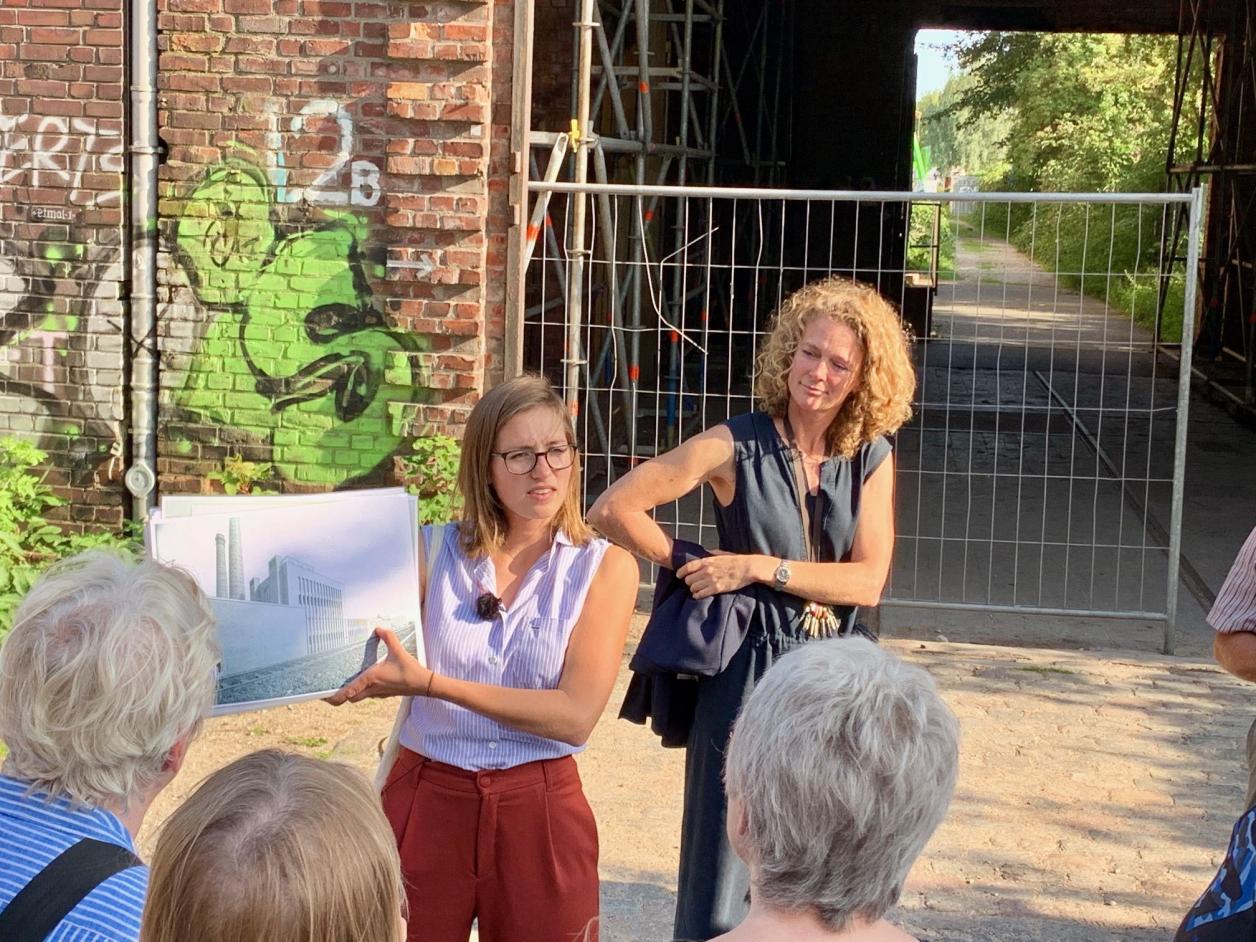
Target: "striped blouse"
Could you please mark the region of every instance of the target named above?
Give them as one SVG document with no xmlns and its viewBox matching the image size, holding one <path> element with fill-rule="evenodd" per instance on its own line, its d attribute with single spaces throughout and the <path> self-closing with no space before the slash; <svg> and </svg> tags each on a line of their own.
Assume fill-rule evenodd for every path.
<svg viewBox="0 0 1256 942">
<path fill-rule="evenodd" d="M 1223 633 L 1243 631 L 1256 633 L 1256 528 L 1254 528 L 1240 550 L 1207 618 L 1208 623 L 1218 632 Z"/>
<path fill-rule="evenodd" d="M 519 688 L 552 689 L 558 686 L 570 635 L 579 617 L 590 586 L 609 544 L 600 538 L 577 547 L 560 531 L 550 548 L 526 574 L 508 611 L 504 609 L 491 621 L 476 616 L 475 600 L 486 591 L 497 595 L 495 572 L 491 558 L 469 559 L 462 553 L 455 525 L 449 525 L 436 559 L 429 559 L 428 593 L 422 610 L 427 663 L 436 673 L 469 681 Z M 472 771 L 509 768 L 533 761 L 575 754 L 582 748 L 523 732 L 482 715 L 435 698 L 415 697 L 399 738 L 402 745 L 429 758 Z M 423 527 L 424 545 L 430 547 L 432 527 Z"/>
<path fill-rule="evenodd" d="M 131 836 L 116 815 L 104 810 L 72 806 L 65 798 L 48 799 L 43 793 L 28 794 L 28 783 L 0 774 L 0 912 L 51 861 L 82 838 L 91 838 L 135 851 Z M 140 865 L 114 875 L 89 892 L 49 935 L 46 942 L 134 942 L 138 937 L 148 880 L 148 868 Z"/>
</svg>

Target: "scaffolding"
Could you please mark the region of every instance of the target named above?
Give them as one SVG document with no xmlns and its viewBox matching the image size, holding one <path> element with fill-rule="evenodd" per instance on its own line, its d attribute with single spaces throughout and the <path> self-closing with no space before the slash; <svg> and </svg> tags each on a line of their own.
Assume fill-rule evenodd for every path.
<svg viewBox="0 0 1256 942">
<path fill-rule="evenodd" d="M 1168 189 L 1183 194 L 1207 183 L 1209 191 L 1209 207 L 1200 276 L 1202 313 L 1195 345 L 1195 375 L 1210 392 L 1249 420 L 1256 417 L 1254 366 L 1256 362 L 1256 128 L 1252 116 L 1256 111 L 1256 1 L 1237 0 L 1223 16 L 1210 0 L 1180 0 L 1173 117 L 1166 163 Z M 1166 245 L 1162 255 L 1166 269 L 1182 262 L 1187 234 L 1187 213 L 1179 211 L 1165 230 Z M 1171 345 L 1178 339 L 1164 330 L 1164 313 L 1168 307 L 1168 279 L 1162 279 L 1156 340 Z"/>
<path fill-rule="evenodd" d="M 773 186 L 784 182 L 789 134 L 783 61 L 791 31 L 792 1 L 761 5 L 737 0 L 575 0 L 570 127 L 560 130 L 533 130 L 529 136 L 529 179 L 536 182 L 631 183 L 640 186 L 742 184 Z M 632 418 L 624 433 L 636 453 L 637 418 L 663 408 L 668 430 L 679 424 L 683 400 L 680 349 L 687 319 L 710 316 L 710 310 L 691 311 L 695 299 L 669 265 L 658 284 L 649 283 L 649 267 L 665 258 L 702 266 L 710 251 L 709 241 L 687 244 L 684 235 L 696 224 L 688 206 L 660 205 L 658 196 L 636 198 L 622 232 L 608 197 L 578 191 L 558 197 L 540 187 L 530 209 L 524 253 L 525 268 L 541 246 L 550 274 L 562 290 L 525 308 L 525 331 L 560 306 L 564 311 L 562 386 L 570 408 L 577 410 L 582 377 L 612 367 L 630 380 L 619 396 L 623 414 Z M 590 244 L 595 241 L 624 247 L 625 278 L 613 264 L 595 297 L 589 285 Z M 643 368 L 665 374 L 670 393 L 664 402 L 641 405 L 638 387 Z M 642 334 L 666 329 L 671 343 L 665 363 L 642 364 Z M 587 352 L 581 346 L 582 326 L 595 315 L 612 327 L 599 349 Z M 607 427 L 600 410 L 616 405 L 590 399 L 595 433 L 604 441 Z M 597 212 L 590 212 L 589 200 L 598 200 Z"/>
</svg>

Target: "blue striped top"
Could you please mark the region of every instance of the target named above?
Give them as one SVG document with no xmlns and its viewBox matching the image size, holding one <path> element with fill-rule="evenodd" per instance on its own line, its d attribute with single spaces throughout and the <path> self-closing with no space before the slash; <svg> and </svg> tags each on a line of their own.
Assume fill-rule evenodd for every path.
<svg viewBox="0 0 1256 942">
<path fill-rule="evenodd" d="M 570 635 L 582 611 L 586 595 L 609 544 L 598 538 L 580 548 L 559 532 L 552 545 L 524 577 L 511 607 L 489 622 L 477 616 L 474 602 L 484 591 L 497 594 L 495 572 L 491 558 L 468 559 L 461 550 L 456 525 L 449 525 L 436 559 L 429 559 L 428 593 L 423 606 L 424 640 L 428 666 L 439 674 L 471 681 L 517 688 L 554 689 L 559 683 Z M 434 698 L 415 697 L 399 738 L 402 745 L 429 758 L 472 771 L 510 768 L 524 763 L 574 754 L 582 748 L 520 731 L 474 712 Z M 431 526 L 423 528 L 424 546 L 430 546 Z"/>
<path fill-rule="evenodd" d="M 41 792 L 28 796 L 26 783 L 0 774 L 0 911 L 49 863 L 81 838 L 92 838 L 135 850 L 131 836 L 117 816 L 105 810 L 74 807 L 64 797 L 49 801 Z M 117 873 L 92 890 L 48 936 L 46 942 L 137 942 L 148 881 L 148 868 L 140 866 Z"/>
</svg>

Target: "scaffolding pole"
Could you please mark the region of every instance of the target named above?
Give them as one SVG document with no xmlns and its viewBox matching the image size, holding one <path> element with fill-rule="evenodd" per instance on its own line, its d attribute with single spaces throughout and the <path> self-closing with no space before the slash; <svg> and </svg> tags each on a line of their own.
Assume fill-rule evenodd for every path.
<svg viewBox="0 0 1256 942">
<path fill-rule="evenodd" d="M 791 2 L 784 0 L 773 14 L 739 11 L 733 28 L 725 20 L 724 0 L 575 0 L 570 128 L 532 130 L 529 136 L 533 180 L 554 182 L 566 151 L 566 181 L 640 185 L 716 185 L 725 174 L 735 183 L 780 182 L 778 154 L 783 151 L 784 120 L 779 114 L 785 27 Z M 661 363 L 642 364 L 642 333 L 684 326 L 699 315 L 693 297 L 671 266 L 659 269 L 659 281 L 647 285 L 649 270 L 664 257 L 679 257 L 701 267 L 710 239 L 691 246 L 684 243 L 687 208 L 666 207 L 657 217 L 658 198 L 635 198 L 629 219 L 607 219 L 611 201 L 595 202 L 582 193 L 566 193 L 561 231 L 552 232 L 548 190 L 540 189 L 534 195 L 525 245 L 529 259 L 539 238 L 567 271 L 558 277 L 565 290 L 563 393 L 574 414 L 581 406 L 576 397 L 582 368 L 587 378 L 614 370 L 627 380 L 621 396 L 590 393 L 583 405 L 599 433 L 611 423 L 601 410 L 624 413 L 611 434 L 627 438 L 634 461 L 661 440 L 674 441 L 684 416 L 685 364 L 677 343 Z M 639 390 L 643 371 L 665 376 L 666 396 L 643 402 Z M 752 147 L 743 116 L 754 114 L 758 123 Z M 719 160 L 718 141 L 732 142 L 732 159 Z M 589 329 L 606 329 L 599 342 L 587 350 Z M 524 316 L 545 315 L 549 305 L 533 303 Z M 693 212 L 710 211 L 706 203 Z"/>
<path fill-rule="evenodd" d="M 1256 0 L 1236 0 L 1224 17 L 1210 0 L 1181 0 L 1172 121 L 1166 167 L 1168 189 L 1183 194 L 1205 185 L 1209 191 L 1204 245 L 1200 260 L 1199 337 L 1181 336 L 1182 350 L 1194 344 L 1196 378 L 1241 417 L 1256 420 L 1256 272 L 1256 127 L 1251 125 L 1250 110 L 1256 102 Z M 1164 230 L 1163 273 L 1184 262 L 1189 234 L 1187 209 L 1179 207 Z M 1166 347 L 1162 322 L 1168 300 L 1168 278 L 1161 278 L 1155 340 Z"/>
</svg>

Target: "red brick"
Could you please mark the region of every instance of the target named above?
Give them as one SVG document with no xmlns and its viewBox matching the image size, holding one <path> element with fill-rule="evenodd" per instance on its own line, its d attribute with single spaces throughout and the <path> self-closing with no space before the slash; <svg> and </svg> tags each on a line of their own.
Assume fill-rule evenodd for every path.
<svg viewBox="0 0 1256 942">
<path fill-rule="evenodd" d="M 345 2 L 332 2 L 332 0 L 305 0 L 302 4 L 302 14 L 308 16 L 348 19 L 355 16 L 353 5 Z M 355 15 L 361 18 L 362 14 L 358 11 Z"/>
<path fill-rule="evenodd" d="M 206 17 L 202 14 L 188 14 L 166 13 L 162 12 L 158 18 L 158 26 L 161 31 L 187 31 L 192 32 L 206 29 Z"/>
<path fill-rule="evenodd" d="M 21 25 L 29 27 L 40 26 L 67 26 L 70 21 L 70 15 L 67 11 L 51 10 L 22 10 L 20 16 Z M 13 10 L 7 10 L 0 14 L 0 23 L 12 23 L 18 21 L 18 12 Z M 7 17 L 2 14 L 8 13 Z"/>
<path fill-rule="evenodd" d="M 208 61 L 205 56 L 171 53 L 167 53 L 160 56 L 159 64 L 160 70 L 177 71 L 204 72 L 208 67 Z"/>
<path fill-rule="evenodd" d="M 233 76 L 222 78 L 222 87 L 224 91 L 235 93 L 243 93 L 252 92 L 269 93 L 273 87 L 271 79 L 263 76 Z"/>
<path fill-rule="evenodd" d="M 220 12 L 222 8 L 222 0 L 166 0 L 168 12 L 195 13 L 213 13 Z"/>
<path fill-rule="evenodd" d="M 221 35 L 209 33 L 179 33 L 169 37 L 170 48 L 177 51 L 211 53 L 220 51 L 223 47 L 225 40 Z"/>
<path fill-rule="evenodd" d="M 236 21 L 237 29 L 246 32 L 269 33 L 283 33 L 287 31 L 285 19 L 278 16 L 269 15 L 265 16 L 238 16 Z"/>
<path fill-rule="evenodd" d="M 463 40 L 483 43 L 488 41 L 488 26 L 476 24 L 459 24 L 451 23 L 441 26 L 441 37 L 446 40 L 453 40 L 458 41 Z"/>
<path fill-rule="evenodd" d="M 19 80 L 16 87 L 19 94 L 39 97 L 58 98 L 65 98 L 68 94 L 68 83 L 44 80 L 31 79 L 29 80 Z"/>
<path fill-rule="evenodd" d="M 347 41 L 339 40 L 320 39 L 318 40 L 308 40 L 302 43 L 302 53 L 308 56 L 318 57 L 343 55 L 348 52 L 350 45 Z"/>
<path fill-rule="evenodd" d="M 83 115 L 83 102 L 63 99 L 44 98 L 39 104 L 39 111 L 42 115 L 76 117 Z"/>
<path fill-rule="evenodd" d="M 227 38 L 223 51 L 230 54 L 244 53 L 248 54 L 273 55 L 276 51 L 276 41 L 275 37 L 251 36 L 237 36 Z"/>
<path fill-rule="evenodd" d="M 195 73 L 163 72 L 159 73 L 158 87 L 162 89 L 185 91 L 213 91 L 218 89 L 222 82 L 218 76 Z"/>
<path fill-rule="evenodd" d="M 288 71 L 289 61 L 274 57 L 252 56 L 240 56 L 237 60 L 238 70 L 243 73 L 259 73 L 282 74 Z"/>
<path fill-rule="evenodd" d="M 57 62 L 61 61 L 65 54 L 65 50 L 61 45 L 47 44 L 42 44 L 26 42 L 19 47 L 19 59 L 38 61 L 43 60 Z"/>
<path fill-rule="evenodd" d="M 117 101 L 90 101 L 85 104 L 85 111 L 87 115 L 95 117 L 110 118 L 121 118 L 123 111 L 121 102 Z"/>
<path fill-rule="evenodd" d="M 85 44 L 95 46 L 120 46 L 122 42 L 122 29 L 90 29 L 85 31 L 84 40 Z"/>
</svg>

